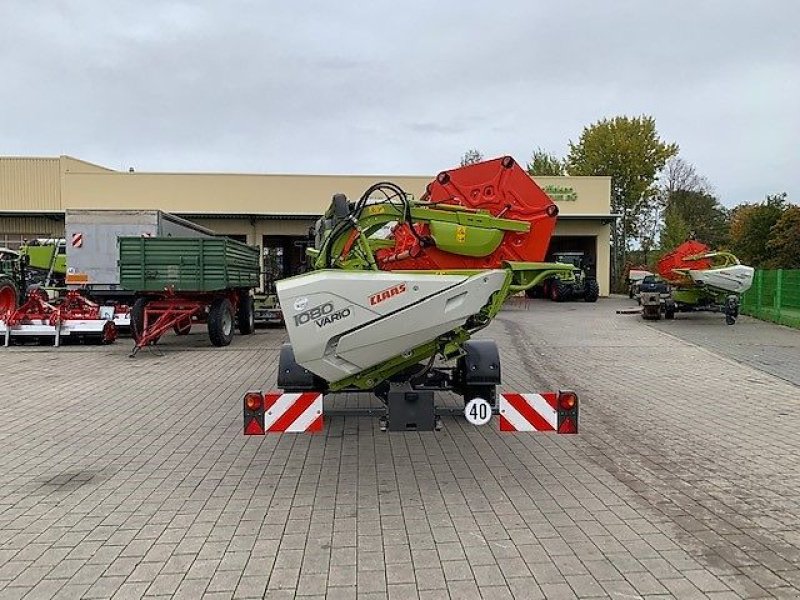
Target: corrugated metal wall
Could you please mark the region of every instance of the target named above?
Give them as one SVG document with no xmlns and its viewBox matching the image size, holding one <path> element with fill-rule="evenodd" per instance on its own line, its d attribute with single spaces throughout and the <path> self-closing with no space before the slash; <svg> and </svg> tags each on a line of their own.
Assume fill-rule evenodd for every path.
<svg viewBox="0 0 800 600">
<path fill-rule="evenodd" d="M 5 234 L 14 234 L 34 236 L 59 237 L 63 237 L 64 233 L 64 221 L 63 217 L 59 218 L 14 216 L 12 217 L 0 217 L 0 235 Z"/>
<path fill-rule="evenodd" d="M 28 158 L 0 157 L 0 211 L 22 210 L 31 211 L 53 212 L 62 210 L 60 190 L 60 164 L 58 158 Z"/>
<path fill-rule="evenodd" d="M 16 217 L 0 217 L 0 247 L 6 247 L 17 250 L 24 240 L 39 238 L 60 238 L 64 236 L 64 218 L 30 217 L 14 216 Z"/>
</svg>

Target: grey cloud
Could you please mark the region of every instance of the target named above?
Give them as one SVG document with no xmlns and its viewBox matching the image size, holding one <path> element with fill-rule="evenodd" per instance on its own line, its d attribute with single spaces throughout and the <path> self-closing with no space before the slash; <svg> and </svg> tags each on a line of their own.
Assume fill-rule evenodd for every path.
<svg viewBox="0 0 800 600">
<path fill-rule="evenodd" d="M 486 156 L 512 154 L 523 162 L 537 145 L 562 154 L 587 123 L 616 114 L 653 114 L 664 137 L 681 145 L 683 155 L 707 175 L 727 203 L 757 199 L 768 193 L 786 189 L 796 200 L 800 194 L 795 142 L 800 136 L 800 43 L 793 29 L 800 16 L 800 4 L 790 0 L 763 2 L 541 2 L 510 0 L 500 5 L 473 1 L 339 3 L 319 2 L 141 2 L 0 3 L 0 68 L 3 90 L 0 102 L 0 154 L 71 154 L 119 169 L 132 164 L 139 170 L 182 170 L 433 174 L 456 163 L 465 149 L 478 146 Z"/>
</svg>

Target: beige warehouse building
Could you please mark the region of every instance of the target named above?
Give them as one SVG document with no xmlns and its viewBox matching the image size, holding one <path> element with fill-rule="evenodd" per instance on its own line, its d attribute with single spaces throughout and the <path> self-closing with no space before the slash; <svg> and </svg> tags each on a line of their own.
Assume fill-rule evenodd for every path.
<svg viewBox="0 0 800 600">
<path fill-rule="evenodd" d="M 415 197 L 420 197 L 435 174 L 420 176 L 306 175 L 120 172 L 67 156 L 50 158 L 0 157 L 0 246 L 15 248 L 25 239 L 64 236 L 64 212 L 69 209 L 157 209 L 182 216 L 217 232 L 261 247 L 267 269 L 274 272 L 277 258 L 281 274 L 290 273 L 299 266 L 302 250 L 294 242 L 306 236 L 317 217 L 325 211 L 334 193 L 344 193 L 351 199 L 359 198 L 367 187 L 379 180 L 391 180 Z M 594 258 L 602 296 L 609 292 L 611 214 L 609 177 L 535 177 L 536 182 L 559 204 L 560 214 L 549 252 L 584 251 Z"/>
</svg>

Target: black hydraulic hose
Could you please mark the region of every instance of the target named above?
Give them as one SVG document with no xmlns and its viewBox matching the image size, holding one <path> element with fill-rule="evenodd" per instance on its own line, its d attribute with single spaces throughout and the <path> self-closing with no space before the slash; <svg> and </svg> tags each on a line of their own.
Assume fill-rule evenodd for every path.
<svg viewBox="0 0 800 600">
<path fill-rule="evenodd" d="M 378 191 L 384 195 L 384 199 L 379 203 L 388 203 L 401 211 L 404 221 L 408 223 L 410 230 L 421 246 L 429 245 L 427 241 L 415 229 L 411 212 L 411 205 L 404 190 L 396 184 L 383 180 L 372 185 L 364 192 L 346 218 L 335 225 L 328 236 L 322 250 L 326 267 L 331 267 L 333 262 L 331 254 L 334 241 L 350 227 L 357 227 L 363 211 L 371 195 Z M 395 196 L 400 198 L 400 207 L 394 201 Z"/>
</svg>

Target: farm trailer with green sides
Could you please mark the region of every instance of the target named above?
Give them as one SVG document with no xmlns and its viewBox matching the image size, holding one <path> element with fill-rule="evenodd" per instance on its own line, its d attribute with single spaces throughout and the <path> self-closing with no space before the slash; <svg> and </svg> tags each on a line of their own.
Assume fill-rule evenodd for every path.
<svg viewBox="0 0 800 600">
<path fill-rule="evenodd" d="M 259 252 L 257 248 L 227 238 L 133 237 L 119 237 L 119 273 L 121 286 L 137 294 L 131 310 L 131 331 L 135 341 L 134 354 L 143 347 L 157 343 L 161 336 L 171 329 L 178 335 L 187 335 L 194 323 L 206 323 L 210 340 L 214 346 L 226 346 L 231 343 L 235 326 L 243 334 L 251 334 L 254 330 L 254 311 L 252 291 L 259 283 Z"/>
</svg>

